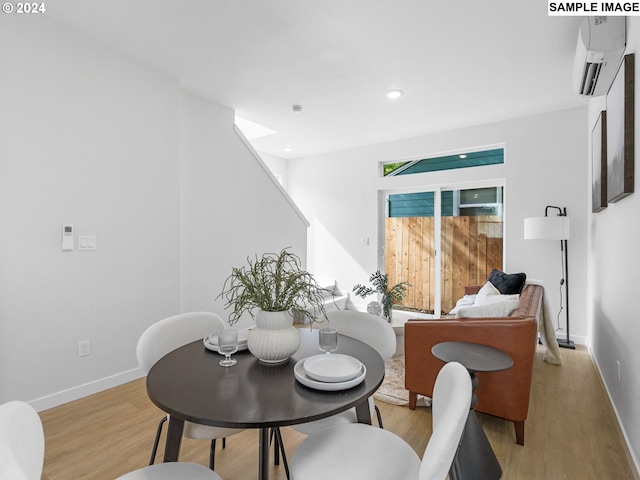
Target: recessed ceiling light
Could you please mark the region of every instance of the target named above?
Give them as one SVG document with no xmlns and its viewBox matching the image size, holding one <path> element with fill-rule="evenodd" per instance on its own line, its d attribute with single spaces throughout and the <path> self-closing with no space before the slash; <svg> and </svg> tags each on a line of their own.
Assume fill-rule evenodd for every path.
<svg viewBox="0 0 640 480">
<path fill-rule="evenodd" d="M 286 146 L 282 149 L 286 152 L 292 152 L 293 148 L 292 150 L 292 147 L 288 146 Z"/>
<path fill-rule="evenodd" d="M 394 89 L 395 90 L 391 90 L 387 91 L 385 95 L 390 99 L 396 99 L 400 98 L 403 94 L 403 92 L 402 90 Z"/>
<path fill-rule="evenodd" d="M 458 156 L 460 157 L 459 158 L 463 159 L 467 157 L 467 156 L 466 154 L 462 154 Z"/>
</svg>

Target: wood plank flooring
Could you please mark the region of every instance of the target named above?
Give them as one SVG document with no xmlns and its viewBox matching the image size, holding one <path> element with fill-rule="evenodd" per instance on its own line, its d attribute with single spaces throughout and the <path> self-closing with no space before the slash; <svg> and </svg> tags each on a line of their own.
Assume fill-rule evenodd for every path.
<svg viewBox="0 0 640 480">
<path fill-rule="evenodd" d="M 629 459 L 613 411 L 592 361 L 583 346 L 574 351 L 562 349 L 563 365 L 559 367 L 543 363 L 541 350 L 537 354 L 534 369 L 531 401 L 526 428 L 525 446 L 517 446 L 512 423 L 482 414 L 478 415 L 503 468 L 503 479 L 543 480 L 574 479 L 639 479 L 638 475 Z M 147 464 L 157 424 L 163 414 L 148 399 L 142 379 L 40 413 L 45 428 L 46 448 L 43 480 L 109 480 Z M 226 449 L 222 449 L 219 441 L 216 456 L 216 471 L 226 480 L 249 480 L 257 478 L 258 431 L 247 430 L 228 438 Z M 427 408 L 410 409 L 377 402 L 382 412 L 386 428 L 403 437 L 421 456 L 431 432 L 431 411 Z M 183 440 L 180 460 L 208 464 L 208 441 Z M 289 428 L 282 428 L 287 453 L 290 459 L 304 436 Z M 285 480 L 284 467 L 280 465 L 271 467 L 271 479 Z M 158 458 L 162 455 L 163 435 Z"/>
</svg>

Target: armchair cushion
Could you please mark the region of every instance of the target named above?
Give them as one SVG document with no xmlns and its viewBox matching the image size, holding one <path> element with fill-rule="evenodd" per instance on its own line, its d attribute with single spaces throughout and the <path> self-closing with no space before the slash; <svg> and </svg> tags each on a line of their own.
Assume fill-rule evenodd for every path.
<svg viewBox="0 0 640 480">
<path fill-rule="evenodd" d="M 473 295 L 466 295 L 457 302 L 456 307 L 449 312 L 449 315 L 453 315 L 457 318 L 504 317 L 508 316 L 518 307 L 519 295 L 515 294 L 511 295 L 503 295 L 491 282 L 487 281 L 479 290 L 477 294 Z"/>
<path fill-rule="evenodd" d="M 518 307 L 519 299 L 519 295 L 501 295 L 498 297 L 504 297 L 490 303 L 478 305 L 466 306 L 459 308 L 455 315 L 456 318 L 471 318 L 494 317 L 507 317 Z"/>
</svg>

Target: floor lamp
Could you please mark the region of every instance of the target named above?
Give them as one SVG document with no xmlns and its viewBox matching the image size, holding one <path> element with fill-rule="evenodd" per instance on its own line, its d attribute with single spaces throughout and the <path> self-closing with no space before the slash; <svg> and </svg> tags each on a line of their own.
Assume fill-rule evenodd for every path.
<svg viewBox="0 0 640 480">
<path fill-rule="evenodd" d="M 567 241 L 570 237 L 570 222 L 567 216 L 566 208 L 562 208 L 554 206 L 547 206 L 545 209 L 545 217 L 539 217 L 525 218 L 524 223 L 524 235 L 525 239 L 545 240 L 560 240 L 561 252 L 563 263 L 561 286 L 564 285 L 565 289 L 566 311 L 566 340 L 558 339 L 558 346 L 566 348 L 575 349 L 575 344 L 570 339 L 569 320 L 568 255 L 568 248 Z M 557 216 L 548 216 L 549 209 L 554 209 L 558 211 Z"/>
</svg>

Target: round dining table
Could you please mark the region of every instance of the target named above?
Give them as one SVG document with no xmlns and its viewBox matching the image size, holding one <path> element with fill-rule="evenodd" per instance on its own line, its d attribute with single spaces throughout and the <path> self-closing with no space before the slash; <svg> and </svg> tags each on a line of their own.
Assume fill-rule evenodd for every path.
<svg viewBox="0 0 640 480">
<path fill-rule="evenodd" d="M 212 426 L 244 429 L 253 428 L 260 430 L 259 443 L 258 478 L 264 480 L 269 478 L 269 433 L 271 428 L 303 423 L 327 417 L 355 407 L 358 422 L 371 424 L 371 415 L 367 399 L 378 389 L 384 378 L 384 363 L 377 351 L 368 345 L 351 337 L 339 335 L 337 353 L 356 357 L 366 367 L 366 375 L 362 383 L 346 390 L 328 391 L 317 390 L 303 385 L 295 378 L 294 369 L 296 363 L 308 357 L 320 354 L 317 330 L 300 328 L 301 341 L 299 349 L 288 361 L 278 365 L 263 364 L 247 350 L 232 355 L 239 362 L 233 367 L 220 367 L 221 355 L 205 348 L 202 340 L 192 342 L 171 352 L 157 361 L 149 371 L 146 382 L 148 396 L 155 405 L 169 414 L 169 424 L 163 461 L 177 461 L 185 421 Z"/>
</svg>

